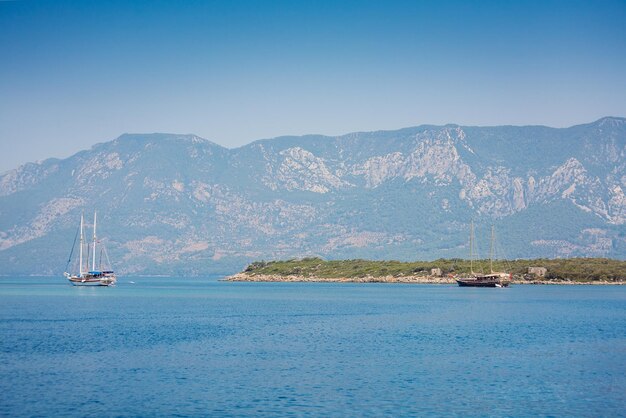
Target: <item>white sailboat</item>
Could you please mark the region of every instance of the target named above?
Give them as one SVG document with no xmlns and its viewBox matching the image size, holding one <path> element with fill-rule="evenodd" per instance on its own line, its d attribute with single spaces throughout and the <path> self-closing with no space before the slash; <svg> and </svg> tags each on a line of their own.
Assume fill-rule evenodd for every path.
<svg viewBox="0 0 626 418">
<path fill-rule="evenodd" d="M 102 269 L 102 257 L 100 257 L 100 263 L 96 269 L 96 257 L 97 239 L 96 230 L 97 212 L 94 211 L 93 234 L 93 239 L 91 249 L 89 243 L 85 240 L 84 233 L 84 217 L 81 213 L 80 228 L 79 230 L 80 234 L 78 268 L 78 274 L 71 274 L 66 271 L 64 275 L 69 280 L 72 285 L 81 286 L 111 286 L 116 284 L 116 274 L 110 269 Z M 74 249 L 73 247 L 66 270 L 69 266 Z M 86 245 L 87 251 L 86 257 L 84 257 L 84 249 Z M 90 265 L 90 252 L 92 257 L 91 266 Z M 103 246 L 102 250 L 106 253 Z"/>
</svg>

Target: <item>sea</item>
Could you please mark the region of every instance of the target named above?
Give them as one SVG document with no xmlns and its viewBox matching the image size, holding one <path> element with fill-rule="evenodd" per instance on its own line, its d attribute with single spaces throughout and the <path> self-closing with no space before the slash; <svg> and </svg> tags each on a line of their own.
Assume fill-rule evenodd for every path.
<svg viewBox="0 0 626 418">
<path fill-rule="evenodd" d="M 626 412 L 626 286 L 549 286 L 513 285 L 508 288 L 462 288 L 451 285 L 305 283 L 231 283 L 211 276 L 194 278 L 122 277 L 114 288 L 73 287 L 60 277 L 0 277 L 0 416 L 127 417 L 177 416 L 287 416 L 308 417 L 497 416 L 624 416 Z"/>
</svg>

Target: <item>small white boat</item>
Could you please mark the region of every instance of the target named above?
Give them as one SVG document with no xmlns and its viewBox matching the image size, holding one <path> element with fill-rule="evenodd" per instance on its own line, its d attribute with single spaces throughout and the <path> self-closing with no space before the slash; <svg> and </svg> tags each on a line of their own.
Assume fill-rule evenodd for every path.
<svg viewBox="0 0 626 418">
<path fill-rule="evenodd" d="M 89 243 L 85 240 L 84 233 L 84 217 L 81 213 L 81 218 L 79 232 L 80 236 L 79 249 L 78 273 L 72 274 L 66 271 L 64 275 L 72 285 L 79 286 L 110 286 L 115 285 L 117 278 L 113 270 L 109 268 L 105 269 L 102 268 L 102 255 L 104 255 L 109 266 L 108 255 L 104 246 L 102 246 L 98 268 L 96 268 L 96 250 L 98 242 L 96 232 L 96 227 L 97 213 L 94 211 L 93 236 L 93 242 L 90 249 Z M 71 262 L 76 242 L 76 237 L 74 243 L 66 268 L 67 270 Z M 86 248 L 87 256 L 83 257 L 85 246 Z"/>
</svg>

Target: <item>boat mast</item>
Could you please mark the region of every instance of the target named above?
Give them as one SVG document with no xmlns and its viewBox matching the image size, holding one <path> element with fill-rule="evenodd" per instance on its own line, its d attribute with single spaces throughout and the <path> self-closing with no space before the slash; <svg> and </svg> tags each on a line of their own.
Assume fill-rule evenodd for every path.
<svg viewBox="0 0 626 418">
<path fill-rule="evenodd" d="M 93 235 L 93 247 L 92 249 L 93 253 L 92 270 L 96 270 L 96 266 L 95 268 L 96 262 L 96 211 L 94 211 L 94 216 Z"/>
<path fill-rule="evenodd" d="M 80 233 L 80 239 L 79 260 L 79 277 L 83 277 L 83 245 L 84 241 L 83 226 L 84 218 L 83 214 L 81 214 Z"/>
<path fill-rule="evenodd" d="M 491 235 L 490 254 L 490 273 L 494 274 L 493 273 L 493 261 L 494 241 L 494 225 L 492 225 L 491 230 Z"/>
<path fill-rule="evenodd" d="M 473 244 L 474 238 L 474 224 L 472 219 L 470 229 L 470 271 L 472 275 L 474 274 L 473 267 L 473 248 L 474 242 Z"/>
</svg>

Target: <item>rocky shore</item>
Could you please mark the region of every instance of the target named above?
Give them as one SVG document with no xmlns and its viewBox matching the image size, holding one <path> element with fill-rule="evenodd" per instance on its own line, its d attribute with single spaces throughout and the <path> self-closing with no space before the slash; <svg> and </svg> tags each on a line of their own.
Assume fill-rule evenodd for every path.
<svg viewBox="0 0 626 418">
<path fill-rule="evenodd" d="M 455 278 L 451 277 L 425 276 L 387 276 L 375 277 L 371 276 L 355 278 L 338 277 L 328 278 L 311 276 L 289 275 L 283 275 L 249 274 L 242 272 L 225 278 L 224 281 L 241 282 L 315 282 L 338 283 L 396 283 L 419 284 L 456 284 Z M 518 279 L 512 279 L 511 284 L 534 285 L 626 285 L 625 281 L 612 282 L 606 281 L 592 281 L 584 282 L 561 280 L 546 280 L 538 279 L 534 280 Z"/>
<path fill-rule="evenodd" d="M 344 277 L 332 278 L 326 278 L 311 276 L 303 276 L 291 275 L 287 276 L 275 275 L 253 274 L 239 273 L 226 278 L 227 281 L 248 282 L 339 282 L 346 283 L 350 282 L 357 283 L 430 283 L 443 284 L 456 283 L 453 278 L 445 277 L 415 276 L 407 276 L 397 277 L 393 276 L 349 278 Z"/>
</svg>

